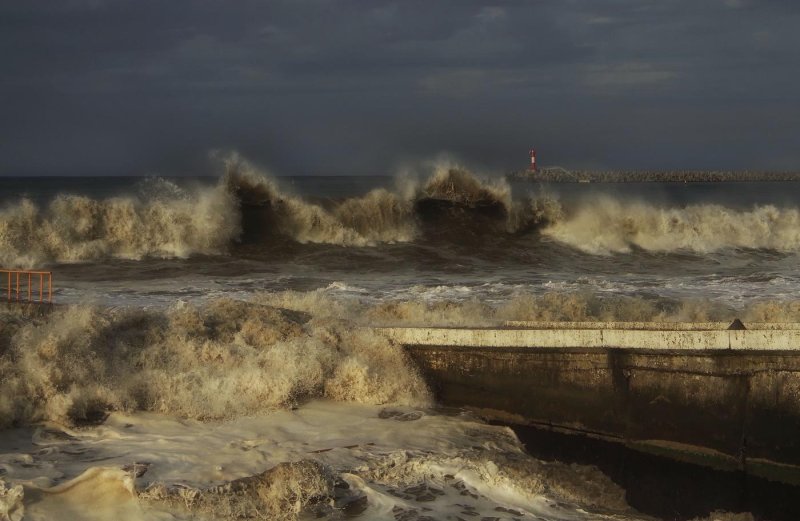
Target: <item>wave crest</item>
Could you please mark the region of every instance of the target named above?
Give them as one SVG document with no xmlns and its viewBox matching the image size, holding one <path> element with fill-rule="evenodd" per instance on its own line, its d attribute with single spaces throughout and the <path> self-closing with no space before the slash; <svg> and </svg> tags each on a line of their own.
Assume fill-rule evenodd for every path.
<svg viewBox="0 0 800 521">
<path fill-rule="evenodd" d="M 97 200 L 82 196 L 59 195 L 43 210 L 26 199 L 0 210 L 0 264 L 15 266 L 28 266 L 50 261 L 79 261 L 112 257 L 139 259 L 146 257 L 183 257 L 198 253 L 221 253 L 227 250 L 228 243 L 239 235 L 239 226 L 235 198 L 225 190 L 218 187 L 198 191 L 175 198 L 143 200 L 135 197 L 125 197 Z"/>
<path fill-rule="evenodd" d="M 271 178 L 237 155 L 232 155 L 226 161 L 226 173 L 222 182 L 239 200 L 243 233 L 242 238 L 245 242 L 264 242 L 281 236 L 302 243 L 315 243 L 336 244 L 344 246 L 362 246 L 373 245 L 379 242 L 402 242 L 411 240 L 415 234 L 409 204 L 396 195 L 384 190 L 375 190 L 362 197 L 348 199 L 331 211 L 298 197 L 282 192 Z"/>
<path fill-rule="evenodd" d="M 184 190 L 165 180 L 151 179 L 140 186 L 141 194 L 100 200 L 83 196 L 60 194 L 42 209 L 26 198 L 0 210 L 0 264 L 18 267 L 28 267 L 47 262 L 70 262 L 114 258 L 141 259 L 147 257 L 184 258 L 194 254 L 225 254 L 238 243 L 272 246 L 283 241 L 362 247 L 388 243 L 409 242 L 421 238 L 441 240 L 529 230 L 557 217 L 560 211 L 556 199 L 537 199 L 512 203 L 510 186 L 503 180 L 483 180 L 460 167 L 438 165 L 425 183 L 407 183 L 396 190 L 376 189 L 364 195 L 337 201 L 313 202 L 287 192 L 270 176 L 235 153 L 223 158 L 225 173 L 216 186 Z"/>
<path fill-rule="evenodd" d="M 460 167 L 448 164 L 436 165 L 425 182 L 402 185 L 397 190 L 377 189 L 364 195 L 338 200 L 309 200 L 284 191 L 275 180 L 235 153 L 224 158 L 225 173 L 216 186 L 183 190 L 163 179 L 146 182 L 140 195 L 98 200 L 83 196 L 60 194 L 42 209 L 26 198 L 0 209 L 0 264 L 24 268 L 47 262 L 72 262 L 107 258 L 186 257 L 196 254 L 223 254 L 234 251 L 238 243 L 278 249 L 287 242 L 363 247 L 415 241 L 482 243 L 488 237 L 535 232 L 590 254 L 627 253 L 636 250 L 659 252 L 687 251 L 705 253 L 734 248 L 800 251 L 800 209 L 764 205 L 741 211 L 716 204 L 700 204 L 673 208 L 605 196 L 564 206 L 557 197 L 545 194 L 515 200 L 506 180 L 482 179 Z"/>
<path fill-rule="evenodd" d="M 627 253 L 636 248 L 656 252 L 688 251 L 706 253 L 732 248 L 766 249 L 780 251 L 800 251 L 800 212 L 796 209 L 780 209 L 772 205 L 758 206 L 748 211 L 740 211 L 714 204 L 693 205 L 682 208 L 664 208 L 641 202 L 623 202 L 607 196 L 581 203 L 573 213 L 545 228 L 542 234 L 591 254 Z"/>
</svg>

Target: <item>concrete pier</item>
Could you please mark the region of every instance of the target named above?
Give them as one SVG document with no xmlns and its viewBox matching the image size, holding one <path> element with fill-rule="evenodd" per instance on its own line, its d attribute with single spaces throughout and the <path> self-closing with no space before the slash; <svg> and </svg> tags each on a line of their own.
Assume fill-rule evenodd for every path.
<svg viewBox="0 0 800 521">
<path fill-rule="evenodd" d="M 495 328 L 375 328 L 381 333 L 406 348 L 443 404 L 471 408 L 488 419 L 552 429 L 617 441 L 633 448 L 722 469 L 739 470 L 770 479 L 800 484 L 800 324 L 745 324 L 746 329 L 729 329 L 730 323 L 684 324 L 627 323 L 513 323 Z"/>
</svg>

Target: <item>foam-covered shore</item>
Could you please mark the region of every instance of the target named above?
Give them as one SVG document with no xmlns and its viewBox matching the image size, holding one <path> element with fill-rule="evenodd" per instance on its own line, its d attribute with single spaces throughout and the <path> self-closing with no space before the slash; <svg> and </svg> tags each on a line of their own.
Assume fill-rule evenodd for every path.
<svg viewBox="0 0 800 521">
<path fill-rule="evenodd" d="M 260 303 L 222 299 L 200 307 L 180 305 L 168 310 L 116 309 L 66 305 L 43 315 L 31 315 L 10 307 L 0 323 L 0 434 L 0 511 L 9 519 L 109 519 L 291 519 L 311 515 L 327 518 L 416 519 L 482 515 L 506 519 L 636 519 L 624 500 L 624 492 L 594 468 L 540 462 L 526 455 L 510 429 L 489 426 L 462 414 L 444 414 L 433 410 L 429 391 L 400 348 L 341 317 L 280 308 Z M 312 302 L 285 294 L 260 297 L 260 301 L 294 301 L 298 310 Z"/>
<path fill-rule="evenodd" d="M 8 519 L 77 519 L 294 519 L 317 515 L 329 519 L 443 519 L 477 515 L 501 519 L 645 519 L 625 504 L 624 491 L 595 468 L 539 461 L 527 455 L 510 429 L 489 426 L 463 414 L 435 410 L 429 390 L 402 349 L 381 336 L 354 326 L 368 324 L 456 324 L 470 321 L 594 315 L 621 318 L 642 307 L 638 301 L 605 302 L 585 295 L 522 296 L 496 308 L 473 302 L 430 303 L 408 302 L 362 303 L 332 299 L 322 291 L 256 294 L 248 302 L 220 299 L 196 305 L 182 303 L 168 309 L 112 308 L 62 305 L 46 314 L 29 314 L 14 306 L 3 310 L 0 331 L 0 509 Z"/>
<path fill-rule="evenodd" d="M 511 429 L 489 426 L 464 416 L 450 416 L 415 408 L 337 404 L 329 402 L 312 402 L 298 409 L 242 418 L 221 424 L 180 421 L 172 417 L 150 414 L 113 414 L 102 426 L 79 430 L 45 425 L 33 431 L 19 430 L 0 444 L 2 468 L 0 508 L 14 516 L 25 512 L 25 519 L 185 519 L 296 519 L 300 516 L 373 519 L 442 519 L 479 516 L 500 519 L 642 519 L 624 503 L 624 491 L 592 467 L 541 462 L 526 455 Z"/>
</svg>

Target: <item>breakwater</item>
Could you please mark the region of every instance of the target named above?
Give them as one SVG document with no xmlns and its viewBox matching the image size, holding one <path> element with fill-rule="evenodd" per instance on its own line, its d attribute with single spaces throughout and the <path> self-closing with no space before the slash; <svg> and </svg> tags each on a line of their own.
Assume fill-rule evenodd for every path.
<svg viewBox="0 0 800 521">
<path fill-rule="evenodd" d="M 682 324 L 624 323 L 508 323 L 496 328 L 376 328 L 380 333 L 405 346 L 442 404 L 471 408 L 487 419 L 584 435 L 622 443 L 633 449 L 724 470 L 735 470 L 786 483 L 800 484 L 800 349 L 800 327 L 796 324 L 744 324 L 733 323 Z"/>
<path fill-rule="evenodd" d="M 620 170 L 614 171 L 572 170 L 560 167 L 543 167 L 534 172 L 527 170 L 516 171 L 509 174 L 508 178 L 523 180 L 543 182 L 584 182 L 607 183 L 639 183 L 643 182 L 672 183 L 766 182 L 790 182 L 800 180 L 799 172 L 787 171 L 733 171 L 697 170 L 641 171 Z"/>
</svg>

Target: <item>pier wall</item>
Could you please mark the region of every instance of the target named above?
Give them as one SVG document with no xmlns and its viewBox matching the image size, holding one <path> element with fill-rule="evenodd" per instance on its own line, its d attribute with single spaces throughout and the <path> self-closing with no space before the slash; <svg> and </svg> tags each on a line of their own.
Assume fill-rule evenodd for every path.
<svg viewBox="0 0 800 521">
<path fill-rule="evenodd" d="M 637 324 L 621 330 L 583 323 L 572 328 L 555 329 L 551 327 L 453 328 L 377 328 L 383 334 L 405 346 L 433 389 L 440 404 L 472 408 L 488 419 L 562 430 L 615 440 L 639 449 L 720 468 L 745 471 L 783 481 L 800 484 L 800 330 L 770 325 L 760 329 L 728 330 L 719 325 L 658 326 L 660 330 Z"/>
</svg>

